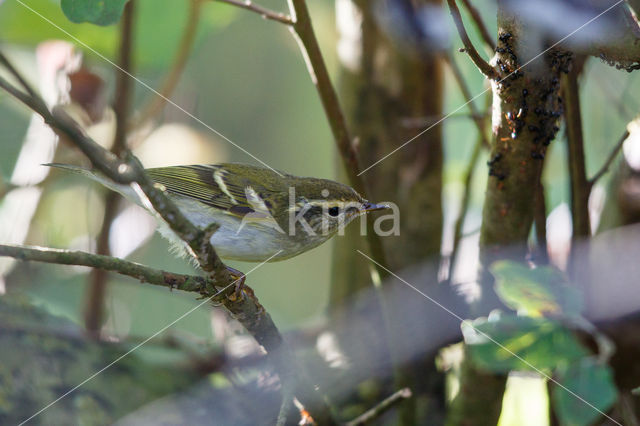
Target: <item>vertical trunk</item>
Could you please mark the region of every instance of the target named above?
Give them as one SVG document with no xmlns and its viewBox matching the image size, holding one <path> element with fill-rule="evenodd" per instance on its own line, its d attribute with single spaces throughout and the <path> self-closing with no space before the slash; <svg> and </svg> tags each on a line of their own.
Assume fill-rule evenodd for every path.
<svg viewBox="0 0 640 426">
<path fill-rule="evenodd" d="M 519 68 L 546 47 L 527 44 L 530 39 L 535 39 L 516 16 L 500 8 L 498 17 L 499 37 L 496 61 L 504 80 L 493 83 L 493 138 L 491 150 L 481 232 L 481 264 L 486 268 L 495 260 L 504 256 L 522 260 L 526 253 L 526 245 L 533 221 L 535 208 L 535 194 L 540 186 L 540 178 L 547 147 L 554 138 L 558 129 L 557 120 L 563 114 L 559 94 L 561 73 L 568 69 L 569 55 L 551 50 L 524 68 Z M 490 306 L 494 299 L 491 279 L 483 279 L 483 302 Z"/>
<path fill-rule="evenodd" d="M 480 259 L 483 270 L 481 279 L 482 293 L 476 308 L 477 315 L 486 314 L 488 310 L 499 305 L 493 286 L 493 280 L 487 272 L 488 266 L 495 260 L 506 257 L 520 260 L 524 260 L 536 208 L 536 194 L 540 188 L 540 179 L 547 147 L 554 138 L 558 129 L 556 122 L 562 114 L 561 101 L 559 95 L 561 73 L 567 71 L 570 56 L 553 50 L 528 63 L 547 47 L 533 43 L 540 38 L 518 18 L 516 11 L 506 9 L 504 4 L 498 1 L 498 44 L 495 61 L 502 79 L 492 83 L 493 97 L 493 137 L 488 171 L 489 175 L 484 202 L 480 244 Z M 449 419 L 452 424 L 496 424 L 499 418 L 506 377 L 493 376 L 483 379 L 482 391 L 478 392 L 460 392 L 452 404 L 453 409 Z M 480 373 L 467 365 L 463 370 L 462 385 L 475 379 Z M 491 417 L 478 413 L 474 410 L 480 404 L 486 408 Z M 454 415 L 459 412 L 467 413 L 467 418 Z"/>
</svg>

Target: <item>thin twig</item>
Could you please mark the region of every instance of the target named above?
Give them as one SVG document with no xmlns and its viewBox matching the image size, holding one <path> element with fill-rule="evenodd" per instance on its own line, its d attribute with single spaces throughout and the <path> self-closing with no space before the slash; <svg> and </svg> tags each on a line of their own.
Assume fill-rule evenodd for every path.
<svg viewBox="0 0 640 426">
<path fill-rule="evenodd" d="M 351 184 L 364 198 L 368 199 L 368 193 L 364 179 L 359 174 L 360 168 L 356 149 L 347 127 L 345 116 L 338 100 L 336 92 L 331 80 L 314 31 L 308 9 L 305 0 L 289 0 L 290 12 L 294 22 L 292 28 L 306 62 L 312 80 L 316 87 L 338 149 L 345 170 Z M 379 236 L 370 228 L 367 233 L 367 239 L 372 256 L 382 265 L 388 266 L 383 246 Z M 383 280 L 389 275 L 385 268 L 376 265 L 376 271 Z M 368 226 L 371 227 L 371 221 L 368 221 Z"/>
<path fill-rule="evenodd" d="M 203 0 L 189 0 L 190 8 L 181 39 L 170 70 L 166 77 L 162 86 L 159 90 L 160 96 L 153 96 L 151 101 L 142 110 L 138 115 L 135 120 L 131 122 L 129 128 L 141 127 L 149 120 L 154 117 L 161 111 L 167 100 L 176 88 L 190 55 L 191 49 L 194 42 Z"/>
<path fill-rule="evenodd" d="M 466 83 L 464 77 L 451 52 L 446 52 L 444 55 L 444 60 L 451 69 L 467 104 L 474 122 L 476 125 L 482 144 L 488 149 L 491 147 L 485 131 L 485 120 L 489 113 L 482 113 L 478 110 L 473 101 L 474 97 Z M 487 105 L 487 112 L 489 109 Z"/>
<path fill-rule="evenodd" d="M 466 52 L 472 61 L 485 76 L 490 79 L 497 80 L 499 76 L 496 70 L 487 62 L 481 57 L 473 45 L 467 33 L 459 10 L 456 4 L 455 0 L 447 0 L 451 14 Z"/>
<path fill-rule="evenodd" d="M 238 0 L 213 0 L 251 11 L 260 15 L 262 18 L 279 22 L 286 25 L 293 25 L 294 23 L 291 17 L 283 13 L 272 11 L 261 6 L 255 4 L 249 0 L 242 1 Z"/>
<path fill-rule="evenodd" d="M 114 109 L 116 120 L 116 127 L 114 141 L 111 151 L 119 157 L 127 148 L 127 124 L 131 101 L 132 86 L 130 76 L 132 69 L 132 52 L 134 44 L 133 38 L 136 0 L 131 0 L 125 6 L 123 13 L 120 34 L 120 46 L 116 79 L 114 102 Z M 104 303 L 108 279 L 108 273 L 102 269 L 94 269 L 89 275 L 89 285 L 84 315 L 86 331 L 93 338 L 99 339 L 105 311 Z M 105 204 L 103 221 L 97 242 L 97 253 L 101 255 L 110 255 L 109 238 L 111 226 L 117 214 L 117 204 L 120 198 L 119 194 L 109 191 L 105 198 Z"/>
<path fill-rule="evenodd" d="M 406 128 L 417 129 L 424 129 L 440 122 L 446 117 L 447 120 L 464 119 L 478 119 L 476 118 L 484 119 L 487 115 L 481 116 L 477 116 L 473 114 L 469 113 L 458 113 L 449 115 L 443 114 L 439 114 L 420 117 L 409 117 L 401 119 L 401 125 Z"/>
<path fill-rule="evenodd" d="M 606 174 L 616 157 L 622 148 L 626 140 L 629 136 L 629 132 L 630 131 L 626 130 L 619 140 L 614 148 L 609 155 L 606 161 L 595 175 L 589 180 L 589 184 L 592 186 L 605 174 Z"/>
<path fill-rule="evenodd" d="M 23 77 L 14 67 L 8 60 L 4 54 L 0 52 L 0 62 L 18 81 L 22 87 L 30 96 L 34 96 L 36 92 L 34 90 Z"/>
<path fill-rule="evenodd" d="M 460 205 L 460 212 L 456 220 L 454 227 L 454 238 L 453 245 L 449 261 L 449 268 L 448 279 L 451 283 L 455 266 L 455 263 L 460 243 L 463 237 L 463 228 L 464 222 L 470 202 L 471 194 L 471 186 L 474 170 L 483 146 L 490 150 L 490 143 L 487 137 L 485 127 L 486 120 L 488 113 L 481 113 L 477 108 L 473 102 L 473 96 L 465 81 L 464 77 L 453 56 L 449 51 L 444 56 L 445 61 L 451 69 L 462 93 L 468 105 L 478 132 L 478 136 L 464 175 L 464 190 Z M 485 111 L 489 111 L 491 97 L 487 97 Z"/>
<path fill-rule="evenodd" d="M 495 42 L 491 36 L 478 9 L 468 0 L 461 0 L 465 7 L 468 11 L 472 18 L 477 28 L 480 33 L 482 38 L 486 45 L 491 51 L 495 51 L 496 46 Z"/>
<path fill-rule="evenodd" d="M 364 425 L 374 420 L 379 417 L 395 405 L 402 401 L 411 397 L 413 392 L 408 388 L 403 388 L 391 395 L 375 406 L 353 420 L 346 423 L 346 426 L 357 426 Z"/>
<path fill-rule="evenodd" d="M 109 256 L 100 255 L 79 251 L 75 251 L 47 248 L 5 245 L 0 245 L 0 256 L 10 257 L 24 261 L 32 261 L 68 265 L 76 265 L 102 269 L 131 277 L 142 282 L 190 292 L 205 294 L 206 288 L 206 280 L 202 277 L 190 275 L 173 273 L 148 267 L 140 264 Z"/>
<path fill-rule="evenodd" d="M 89 285 L 84 312 L 85 329 L 90 337 L 96 339 L 100 339 L 100 333 L 103 323 L 105 308 L 105 297 L 108 278 L 108 272 L 103 269 L 97 268 L 92 270 L 88 277 Z M 103 222 L 99 233 L 96 245 L 96 252 L 100 255 L 111 256 L 109 245 L 110 239 L 110 230 L 118 211 L 118 202 L 120 198 L 119 194 L 110 190 L 105 197 Z"/>
</svg>

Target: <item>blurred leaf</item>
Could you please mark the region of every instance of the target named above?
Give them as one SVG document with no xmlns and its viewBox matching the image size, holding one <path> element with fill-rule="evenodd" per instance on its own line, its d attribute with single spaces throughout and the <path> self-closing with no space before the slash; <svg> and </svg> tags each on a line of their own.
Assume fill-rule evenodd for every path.
<svg viewBox="0 0 640 426">
<path fill-rule="evenodd" d="M 496 319 L 479 318 L 471 323 L 463 323 L 463 335 L 473 361 L 481 368 L 496 372 L 507 372 L 513 370 L 522 370 L 531 371 L 549 369 L 571 362 L 587 355 L 587 351 L 581 346 L 572 333 L 553 320 L 542 318 L 522 317 L 508 314 L 500 316 Z"/>
<path fill-rule="evenodd" d="M 592 358 L 585 358 L 579 362 L 560 367 L 558 371 L 558 381 L 576 395 L 572 394 L 558 385 L 553 388 L 552 397 L 556 412 L 562 424 L 567 425 L 589 425 L 601 415 L 597 410 L 604 411 L 608 410 L 617 398 L 617 391 L 613 382 L 610 368 L 606 365 L 598 363 Z"/>
<path fill-rule="evenodd" d="M 77 23 L 88 22 L 98 25 L 105 26 L 116 23 L 120 18 L 127 0 L 61 0 L 61 7 L 64 13 L 70 21 Z"/>
<path fill-rule="evenodd" d="M 491 265 L 490 269 L 496 280 L 495 285 L 496 292 L 502 301 L 511 308 L 527 315 L 538 316 L 546 314 L 562 314 L 566 316 L 573 316 L 578 315 L 582 309 L 582 300 L 578 290 L 568 285 L 565 277 L 562 272 L 552 267 L 542 267 L 532 268 L 517 262 L 504 260 L 495 262 Z"/>
</svg>

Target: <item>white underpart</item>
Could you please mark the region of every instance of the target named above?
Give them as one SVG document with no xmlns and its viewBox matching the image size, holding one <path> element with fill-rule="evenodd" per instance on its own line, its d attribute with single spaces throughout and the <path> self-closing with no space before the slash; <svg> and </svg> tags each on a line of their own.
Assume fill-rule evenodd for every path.
<svg viewBox="0 0 640 426">
<path fill-rule="evenodd" d="M 234 197 L 229 191 L 227 186 L 224 181 L 222 177 L 223 171 L 221 170 L 216 170 L 213 175 L 214 179 L 214 180 L 218 185 L 222 192 L 229 197 L 232 203 L 237 205 L 238 203 L 237 201 Z"/>
</svg>

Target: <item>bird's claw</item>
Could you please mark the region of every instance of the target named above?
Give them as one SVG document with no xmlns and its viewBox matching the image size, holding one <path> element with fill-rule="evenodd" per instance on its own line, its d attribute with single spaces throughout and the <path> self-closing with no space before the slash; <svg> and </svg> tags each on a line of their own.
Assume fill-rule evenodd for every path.
<svg viewBox="0 0 640 426">
<path fill-rule="evenodd" d="M 227 266 L 227 270 L 228 270 L 231 276 L 235 281 L 235 290 L 232 297 L 232 300 L 237 300 L 242 297 L 242 293 L 245 287 L 246 277 L 244 273 L 233 268 Z"/>
</svg>

